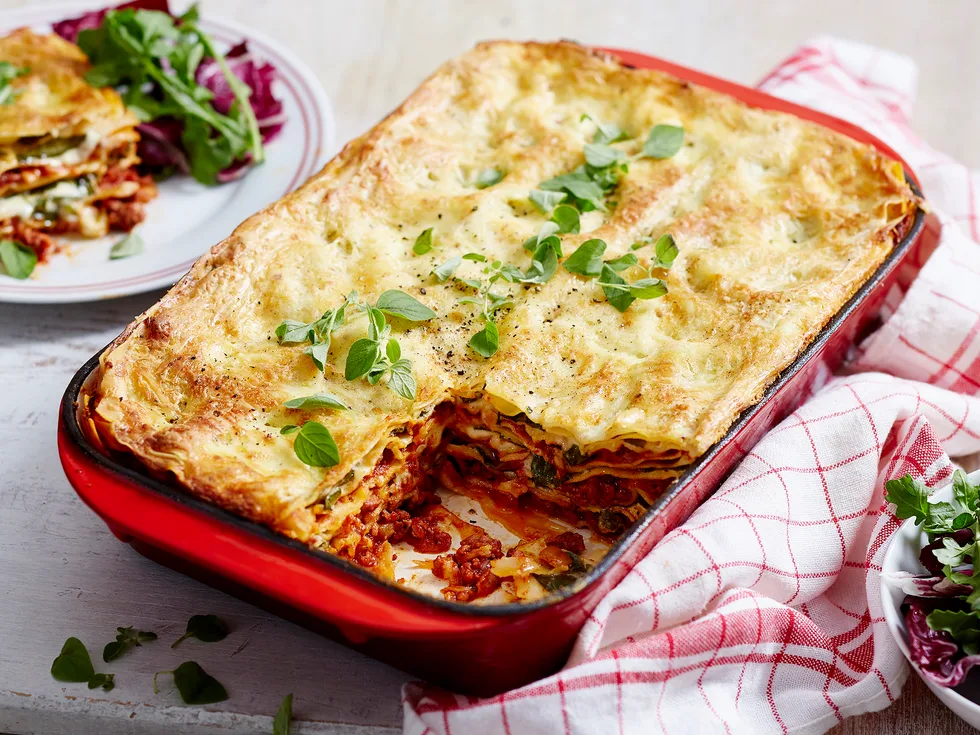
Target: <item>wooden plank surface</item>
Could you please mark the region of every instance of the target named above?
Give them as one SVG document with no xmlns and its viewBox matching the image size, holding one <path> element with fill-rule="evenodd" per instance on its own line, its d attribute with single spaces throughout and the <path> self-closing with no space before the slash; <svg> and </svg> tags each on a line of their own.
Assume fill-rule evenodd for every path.
<svg viewBox="0 0 980 735">
<path fill-rule="evenodd" d="M 270 732 L 270 718 L 284 693 L 294 692 L 301 733 L 376 733 L 397 731 L 400 721 L 399 690 L 405 675 L 152 563 L 117 541 L 71 491 L 58 463 L 54 440 L 58 401 L 74 370 L 160 295 L 159 291 L 109 302 L 47 307 L 0 306 L 0 652 L 0 728 L 16 734 Z M 922 67 L 915 126 L 949 153 L 980 167 L 980 111 L 974 93 L 980 86 L 980 65 L 974 33 L 980 22 L 980 5 L 972 0 L 950 0 L 942 4 L 943 18 L 922 18 L 926 11 L 918 0 L 894 0 L 884 14 L 880 2 L 851 0 L 785 4 L 782 0 L 596 3 L 579 0 L 539 0 L 535 2 L 322 2 L 294 0 L 204 0 L 204 10 L 234 18 L 287 44 L 316 71 L 331 98 L 338 118 L 339 143 L 362 132 L 392 108 L 439 63 L 484 38 L 565 38 L 650 52 L 742 82 L 753 83 L 804 39 L 819 33 L 832 33 L 910 53 Z M 62 686 L 47 671 L 64 638 L 77 634 L 95 656 L 119 624 L 160 632 L 163 639 L 117 661 L 117 688 L 108 695 L 93 695 L 81 685 Z M 834 731 L 848 734 L 968 732 L 913 676 L 899 701 L 887 711 L 852 719 Z M 207 711 L 182 707 L 173 692 L 153 696 L 151 674 L 189 658 L 197 660 L 228 686 L 232 699 Z M 215 611 L 230 620 L 234 631 L 226 642 L 209 646 L 191 642 L 172 653 L 166 642 L 178 636 L 189 614 Z M 26 3 L 0 0 L 0 11 Z"/>
</svg>

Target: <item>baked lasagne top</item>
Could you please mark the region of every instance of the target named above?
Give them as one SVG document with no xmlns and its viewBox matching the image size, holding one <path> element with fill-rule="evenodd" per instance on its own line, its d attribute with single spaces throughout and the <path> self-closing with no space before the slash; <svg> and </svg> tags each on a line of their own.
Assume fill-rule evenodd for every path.
<svg viewBox="0 0 980 735">
<path fill-rule="evenodd" d="M 491 42 L 443 66 L 390 116 L 345 149 L 299 190 L 255 215 L 201 259 L 163 299 L 135 321 L 104 353 L 92 415 L 97 432 L 111 448 L 133 454 L 154 472 L 172 476 L 195 493 L 301 539 L 314 534 L 313 503 L 339 488 L 331 529 L 363 502 L 352 490 L 383 461 L 400 461 L 439 404 L 479 397 L 583 455 L 633 446 L 676 466 L 703 453 L 786 367 L 879 265 L 893 246 L 894 230 L 916 206 L 899 164 L 844 136 L 789 115 L 765 111 L 656 71 L 632 69 L 571 43 Z M 604 209 L 581 213 L 581 231 L 560 236 L 565 256 L 593 237 L 607 243 L 606 260 L 634 252 L 642 265 L 650 265 L 651 248 L 631 251 L 631 244 L 671 233 L 680 247 L 662 298 L 635 301 L 624 313 L 610 306 L 598 285 L 561 267 L 546 283 L 503 285 L 515 303 L 497 315 L 500 351 L 485 359 L 467 345 L 482 324 L 479 307 L 458 301 L 467 291 L 452 278 L 441 283 L 431 270 L 454 257 L 474 252 L 525 268 L 531 255 L 522 246 L 549 219 L 527 197 L 541 182 L 579 168 L 599 121 L 616 124 L 631 137 L 614 145 L 626 155 L 637 155 L 649 130 L 660 123 L 684 128 L 684 146 L 669 158 L 632 157 Z M 413 401 L 362 379 L 345 380 L 344 356 L 365 331 L 364 318 L 335 330 L 323 373 L 299 344 L 279 344 L 275 332 L 284 318 L 312 323 L 354 291 L 371 303 L 390 288 L 412 295 L 439 315 L 423 323 L 390 320 L 403 357 L 411 360 L 418 393 Z M 339 463 L 326 469 L 301 463 L 282 427 L 313 418 L 328 427 L 339 448 Z M 350 410 L 285 408 L 287 399 L 329 392 Z M 432 250 L 416 255 L 412 243 L 432 227 Z M 490 187 L 475 184 L 486 169 L 504 176 Z M 456 275 L 473 279 L 479 264 L 463 260 Z"/>
</svg>

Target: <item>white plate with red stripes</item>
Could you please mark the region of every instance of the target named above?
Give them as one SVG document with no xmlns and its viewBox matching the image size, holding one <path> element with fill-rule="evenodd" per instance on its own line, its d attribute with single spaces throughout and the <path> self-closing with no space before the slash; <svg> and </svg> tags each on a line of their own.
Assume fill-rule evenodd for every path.
<svg viewBox="0 0 980 735">
<path fill-rule="evenodd" d="M 0 272 L 0 302 L 43 303 L 85 302 L 133 294 L 173 285 L 201 255 L 233 231 L 245 218 L 295 189 L 322 166 L 334 143 L 335 125 L 328 98 L 311 70 L 288 49 L 262 34 L 225 19 L 202 14 L 201 26 L 220 44 L 227 47 L 246 39 L 252 52 L 274 64 L 280 76 L 274 91 L 283 100 L 286 122 L 280 135 L 266 145 L 266 161 L 248 172 L 242 179 L 213 187 L 201 185 L 188 176 L 175 176 L 159 184 L 159 196 L 147 205 L 147 218 L 136 230 L 145 243 L 144 253 L 110 261 L 109 250 L 123 236 L 118 233 L 95 240 L 65 238 L 66 246 L 37 267 L 29 278 L 20 281 Z M 75 4 L 60 3 L 4 12 L 0 21 L 0 36 L 18 27 L 30 26 L 39 32 L 50 32 L 50 23 L 77 16 L 89 8 Z"/>
</svg>

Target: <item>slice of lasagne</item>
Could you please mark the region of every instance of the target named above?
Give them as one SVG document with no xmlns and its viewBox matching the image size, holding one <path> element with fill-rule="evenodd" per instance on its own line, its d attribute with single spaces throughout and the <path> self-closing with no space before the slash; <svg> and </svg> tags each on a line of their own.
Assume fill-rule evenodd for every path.
<svg viewBox="0 0 980 735">
<path fill-rule="evenodd" d="M 50 234 L 75 233 L 87 238 L 103 236 L 111 229 L 129 231 L 145 217 L 143 205 L 157 193 L 152 179 L 136 173 L 137 118 L 127 110 L 116 90 L 92 88 L 83 77 L 91 67 L 83 53 L 74 45 L 55 35 L 39 35 L 21 28 L 0 40 L 0 59 L 14 66 L 18 75 L 9 82 L 12 93 L 0 108 L 0 238 L 17 240 L 43 256 L 53 243 Z"/>
<path fill-rule="evenodd" d="M 84 410 L 94 437 L 194 494 L 396 580 L 407 579 L 406 558 L 449 600 L 492 599 L 501 590 L 526 600 L 573 580 L 758 398 L 885 259 L 918 205 L 899 164 L 853 140 L 793 116 L 761 110 L 656 71 L 632 69 L 571 43 L 487 43 L 442 67 L 392 115 L 346 148 L 304 187 L 246 221 L 107 348 Z M 384 301 L 393 315 L 375 314 Z"/>
</svg>

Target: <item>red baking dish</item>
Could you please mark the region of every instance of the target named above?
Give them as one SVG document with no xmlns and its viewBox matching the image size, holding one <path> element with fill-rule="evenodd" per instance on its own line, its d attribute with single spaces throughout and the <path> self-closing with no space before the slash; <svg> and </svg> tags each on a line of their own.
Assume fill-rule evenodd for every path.
<svg viewBox="0 0 980 735">
<path fill-rule="evenodd" d="M 669 531 L 682 522 L 711 493 L 759 438 L 806 397 L 809 391 L 839 363 L 855 340 L 871 325 L 901 263 L 914 252 L 923 226 L 924 212 L 918 211 L 908 232 L 877 271 L 768 390 L 757 405 L 745 411 L 717 444 L 697 460 L 637 523 L 624 534 L 578 590 L 530 604 L 469 605 L 436 599 L 382 582 L 367 571 L 337 557 L 319 552 L 207 503 L 104 454 L 80 429 L 77 412 L 79 395 L 98 367 L 98 355 L 89 360 L 73 378 L 63 398 L 58 437 L 60 456 L 69 480 L 81 498 L 104 520 L 115 535 L 149 557 L 327 635 L 365 653 L 456 691 L 484 695 L 499 693 L 553 673 L 564 663 L 582 624 L 603 596 Z M 641 54 L 609 49 L 626 65 L 656 69 L 728 94 L 756 107 L 791 113 L 847 135 L 901 161 L 888 146 L 852 124 L 739 85 Z M 913 188 L 917 184 L 906 166 Z"/>
</svg>

